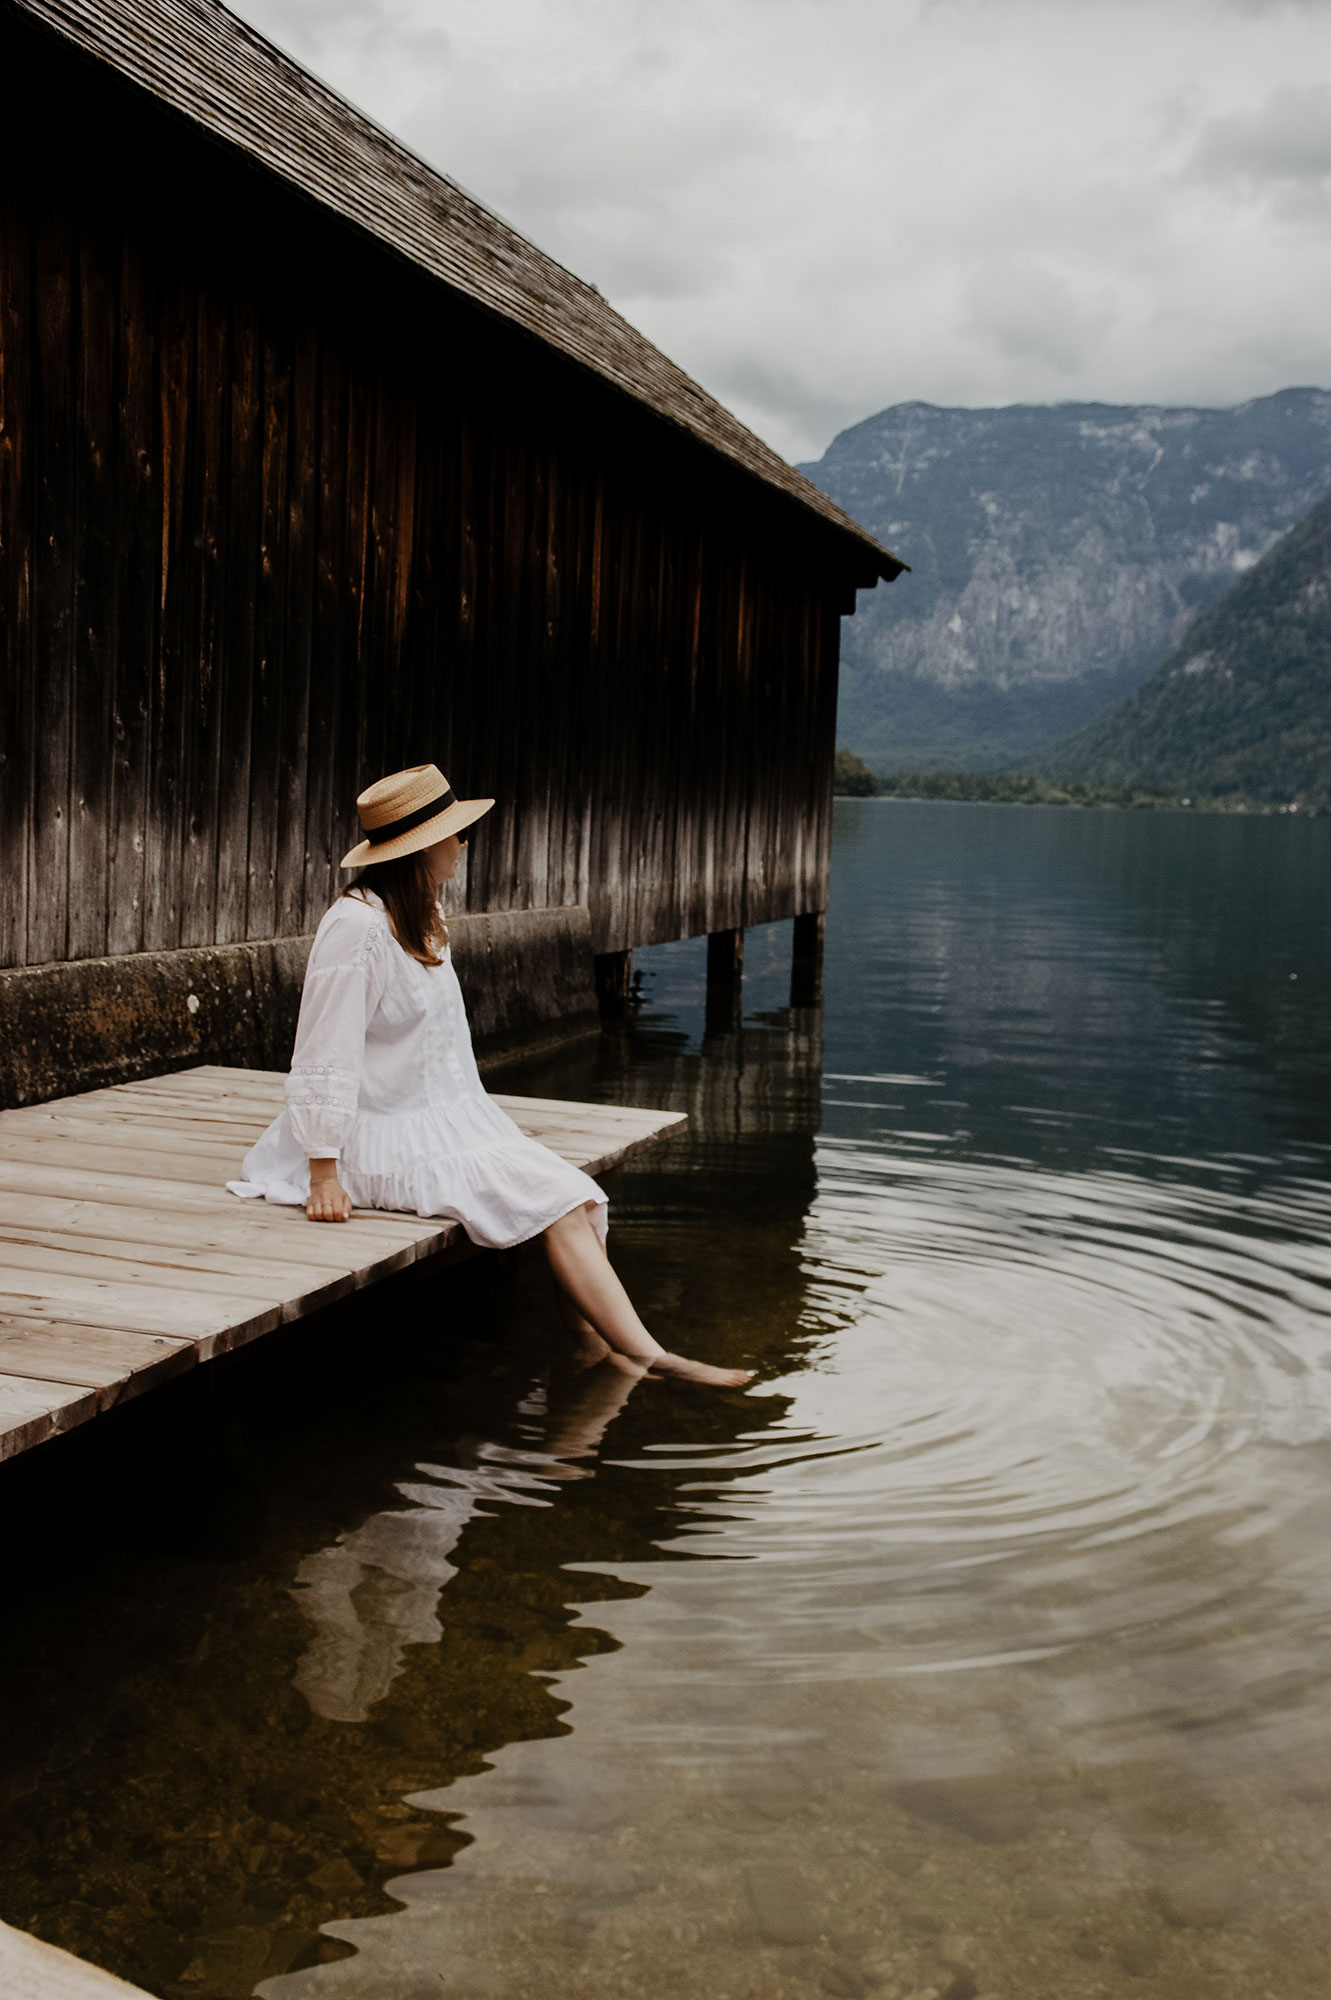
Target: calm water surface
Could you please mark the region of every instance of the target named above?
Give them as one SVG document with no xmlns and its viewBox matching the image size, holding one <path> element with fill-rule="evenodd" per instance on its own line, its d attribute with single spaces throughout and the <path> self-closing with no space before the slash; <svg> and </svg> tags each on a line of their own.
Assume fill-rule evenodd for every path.
<svg viewBox="0 0 1331 2000">
<path fill-rule="evenodd" d="M 719 1396 L 570 1369 L 538 1260 L 523 1255 L 406 1281 L 107 1435 L 47 1448 L 5 1482 L 12 1583 L 0 1680 L 0 1912 L 166 1995 L 216 2000 L 422 2000 L 427 1996 L 896 1996 L 1302 2000 L 1331 1988 L 1331 824 L 845 801 L 839 809 L 824 1015 L 784 1010 L 789 927 L 751 933 L 743 1025 L 705 1022 L 700 941 L 640 955 L 640 1006 L 625 1031 L 501 1080 L 507 1089 L 687 1108 L 691 1132 L 636 1161 L 614 1189 L 612 1248 L 649 1321 L 682 1347 L 759 1366 L 753 1391 Z"/>
</svg>

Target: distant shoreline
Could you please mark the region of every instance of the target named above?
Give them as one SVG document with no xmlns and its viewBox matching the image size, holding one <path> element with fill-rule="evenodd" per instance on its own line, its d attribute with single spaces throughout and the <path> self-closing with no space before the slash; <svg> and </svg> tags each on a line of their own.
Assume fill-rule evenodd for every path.
<svg viewBox="0 0 1331 2000">
<path fill-rule="evenodd" d="M 1015 775 L 942 771 L 880 775 L 871 780 L 872 790 L 857 773 L 854 784 L 843 783 L 838 773 L 837 797 L 873 797 L 924 803 L 977 803 L 1200 813 L 1212 815 L 1326 817 L 1325 813 L 1291 800 L 1283 803 L 1230 797 L 1165 795 L 1133 787 L 1076 783 L 1059 786 L 1039 779 Z"/>
</svg>

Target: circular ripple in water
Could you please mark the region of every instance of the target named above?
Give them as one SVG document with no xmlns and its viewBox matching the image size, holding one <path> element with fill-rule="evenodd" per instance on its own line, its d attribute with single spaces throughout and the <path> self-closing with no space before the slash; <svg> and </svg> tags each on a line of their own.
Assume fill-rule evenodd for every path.
<svg viewBox="0 0 1331 2000">
<path fill-rule="evenodd" d="M 833 1140 L 822 1145 L 820 1188 L 803 1247 L 817 1316 L 807 1367 L 776 1385 L 794 1398 L 784 1429 L 696 1463 L 697 1550 L 743 1560 L 724 1565 L 724 1582 L 674 1580 L 702 1619 L 722 1586 L 726 1611 L 689 1662 L 692 1675 L 796 1680 L 919 1675 L 1042 1664 L 1060 1694 L 1062 1720 L 1120 1729 L 1148 1717 L 1180 1727 L 1241 1722 L 1244 1729 L 1294 1726 L 1324 1676 L 1331 1625 L 1331 1576 L 1323 1559 L 1331 1512 L 1331 1200 L 1311 1183 L 1256 1200 L 1114 1172 L 1062 1178 L 1024 1168 L 893 1160 Z"/>
</svg>

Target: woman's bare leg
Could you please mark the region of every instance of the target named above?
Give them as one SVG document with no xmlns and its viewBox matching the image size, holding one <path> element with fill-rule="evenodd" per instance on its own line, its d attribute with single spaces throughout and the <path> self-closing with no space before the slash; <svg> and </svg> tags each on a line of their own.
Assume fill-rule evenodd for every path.
<svg viewBox="0 0 1331 2000">
<path fill-rule="evenodd" d="M 654 1371 L 717 1386 L 740 1386 L 752 1379 L 752 1371 L 717 1368 L 667 1352 L 645 1328 L 606 1254 L 585 1207 L 580 1207 L 550 1226 L 543 1234 L 554 1279 L 574 1310 L 611 1348 Z"/>
<path fill-rule="evenodd" d="M 579 1313 L 562 1287 L 556 1284 L 555 1293 L 558 1310 L 572 1341 L 572 1358 L 580 1369 L 592 1367 L 604 1360 L 614 1352 L 585 1317 Z"/>
</svg>

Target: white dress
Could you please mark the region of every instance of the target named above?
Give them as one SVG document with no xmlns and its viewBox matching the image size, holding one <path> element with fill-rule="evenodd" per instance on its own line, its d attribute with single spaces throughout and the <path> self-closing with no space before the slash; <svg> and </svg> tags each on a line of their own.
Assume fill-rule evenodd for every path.
<svg viewBox="0 0 1331 2000">
<path fill-rule="evenodd" d="M 284 1109 L 245 1157 L 241 1180 L 227 1183 L 235 1194 L 302 1206 L 309 1195 L 309 1158 L 338 1158 L 338 1178 L 355 1205 L 456 1219 L 478 1245 L 500 1249 L 527 1240 L 567 1213 L 586 1204 L 602 1242 L 607 1230 L 607 1198 L 591 1178 L 521 1130 L 487 1094 L 477 1071 L 463 999 L 449 951 L 439 967 L 425 967 L 398 945 L 378 897 L 342 897 L 323 917 L 310 952 Z"/>
</svg>

